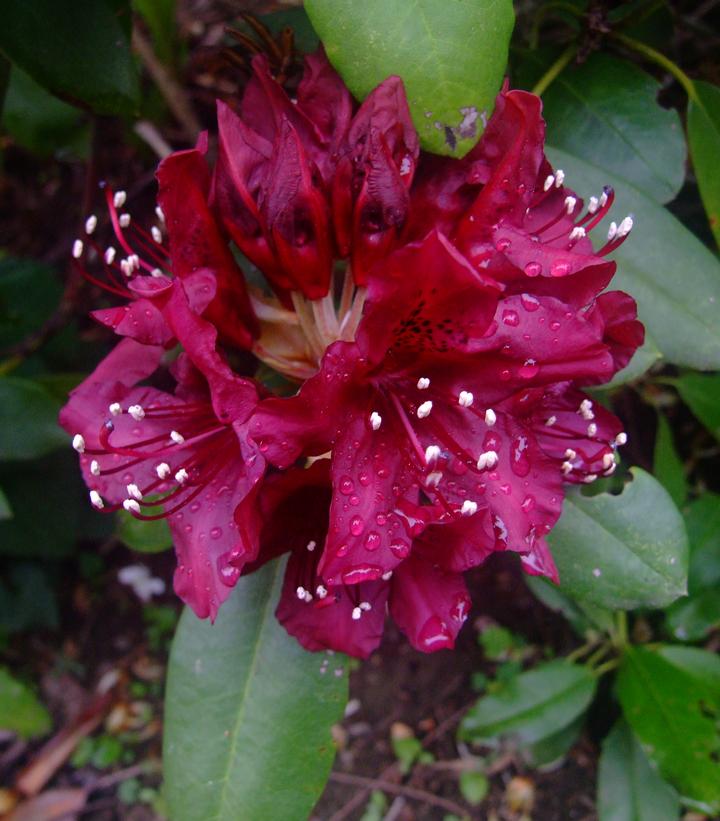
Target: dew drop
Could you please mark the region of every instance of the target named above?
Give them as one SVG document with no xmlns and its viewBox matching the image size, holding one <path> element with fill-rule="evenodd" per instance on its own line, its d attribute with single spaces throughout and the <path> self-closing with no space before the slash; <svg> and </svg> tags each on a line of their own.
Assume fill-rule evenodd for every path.
<svg viewBox="0 0 720 821">
<path fill-rule="evenodd" d="M 342 494 L 347 495 L 351 494 L 354 489 L 354 483 L 350 476 L 343 476 L 339 483 L 339 489 Z"/>
<path fill-rule="evenodd" d="M 376 516 L 376 521 L 377 525 L 381 527 L 385 525 L 387 522 L 387 517 L 386 515 L 382 513 L 378 513 Z"/>
<path fill-rule="evenodd" d="M 344 543 L 338 548 L 336 552 L 336 556 L 340 558 L 344 557 L 349 551 L 349 543 Z"/>
<path fill-rule="evenodd" d="M 539 300 L 535 297 L 529 294 L 521 294 L 521 303 L 524 309 L 529 312 L 533 312 L 537 310 L 540 306 Z"/>
<path fill-rule="evenodd" d="M 551 276 L 556 277 L 562 277 L 567 275 L 570 273 L 571 267 L 569 263 L 565 262 L 556 261 L 551 264 L 550 272 Z"/>
<path fill-rule="evenodd" d="M 560 329 L 561 325 L 560 321 L 556 320 L 552 320 L 554 321 L 551 321 L 549 326 L 551 330 L 556 331 Z"/>
<path fill-rule="evenodd" d="M 534 378 L 540 372 L 540 365 L 533 359 L 527 359 L 519 369 L 518 373 L 521 378 L 528 379 Z"/>
<path fill-rule="evenodd" d="M 342 580 L 347 585 L 376 580 L 381 576 L 383 571 L 381 567 L 367 564 L 369 565 L 357 565 L 342 573 Z"/>
<path fill-rule="evenodd" d="M 526 264 L 524 268 L 525 274 L 530 277 L 535 277 L 541 274 L 542 270 L 541 264 L 537 262 L 531 261 Z"/>
<path fill-rule="evenodd" d="M 217 526 L 211 529 L 209 533 L 211 539 L 217 540 L 222 537 L 223 531 L 221 527 Z"/>
<path fill-rule="evenodd" d="M 405 559 L 409 555 L 410 551 L 410 546 L 406 541 L 397 539 L 390 544 L 390 550 L 397 558 L 401 559 Z"/>
<path fill-rule="evenodd" d="M 350 531 L 353 536 L 358 536 L 362 533 L 364 528 L 364 524 L 363 519 L 359 516 L 355 516 L 351 519 L 350 526 Z"/>
<path fill-rule="evenodd" d="M 361 472 L 358 477 L 361 485 L 367 487 L 370 483 L 370 477 L 367 472 Z"/>
<path fill-rule="evenodd" d="M 507 325 L 512 327 L 516 327 L 519 323 L 520 319 L 517 311 L 511 310 L 503 310 L 502 319 L 503 323 Z"/>
<path fill-rule="evenodd" d="M 535 496 L 529 495 L 523 499 L 523 501 L 521 504 L 521 508 L 523 512 L 528 513 L 534 509 L 536 504 Z"/>
<path fill-rule="evenodd" d="M 429 650 L 436 650 L 446 648 L 451 648 L 453 644 L 452 636 L 446 624 L 437 616 L 433 615 L 425 622 L 418 635 L 418 640 L 421 646 Z"/>
</svg>

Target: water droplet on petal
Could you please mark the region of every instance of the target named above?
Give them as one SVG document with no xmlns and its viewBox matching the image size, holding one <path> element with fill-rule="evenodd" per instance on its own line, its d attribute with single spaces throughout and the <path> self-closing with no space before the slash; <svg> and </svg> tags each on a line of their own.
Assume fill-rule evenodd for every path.
<svg viewBox="0 0 720 821">
<path fill-rule="evenodd" d="M 521 505 L 521 509 L 527 514 L 535 508 L 536 501 L 534 496 L 528 494 L 524 499 Z"/>
<path fill-rule="evenodd" d="M 565 276 L 569 274 L 571 270 L 571 265 L 566 262 L 555 261 L 551 265 L 550 272 L 551 276 L 556 277 L 561 277 Z"/>
<path fill-rule="evenodd" d="M 355 516 L 351 519 L 350 526 L 350 531 L 353 536 L 358 536 L 362 533 L 364 528 L 364 524 L 363 519 L 359 516 Z"/>
<path fill-rule="evenodd" d="M 397 558 L 401 559 L 405 559 L 409 555 L 410 551 L 410 547 L 408 543 L 402 540 L 394 540 L 390 545 L 390 550 Z"/>
<path fill-rule="evenodd" d="M 217 526 L 210 529 L 210 537 L 215 540 L 219 539 L 223 535 L 223 531 L 221 527 Z"/>
<path fill-rule="evenodd" d="M 538 375 L 540 368 L 540 366 L 535 359 L 527 359 L 519 369 L 518 373 L 521 378 L 530 379 Z"/>
<path fill-rule="evenodd" d="M 503 323 L 507 325 L 512 327 L 516 327 L 519 323 L 520 319 L 517 311 L 511 310 L 503 310 L 502 319 Z"/>
<path fill-rule="evenodd" d="M 438 617 L 438 616 L 432 615 L 425 623 L 421 629 L 418 636 L 418 640 L 421 645 L 430 651 L 446 648 L 451 648 L 453 644 L 452 636 L 446 624 Z"/>
<path fill-rule="evenodd" d="M 366 537 L 365 542 L 365 548 L 369 551 L 373 551 L 377 550 L 380 546 L 381 542 L 381 538 L 379 534 L 375 531 L 371 531 Z"/>
<path fill-rule="evenodd" d="M 531 277 L 535 277 L 541 274 L 542 268 L 541 264 L 537 262 L 532 261 L 525 264 L 524 270 L 527 276 Z"/>
<path fill-rule="evenodd" d="M 378 579 L 383 574 L 383 569 L 377 565 L 357 565 L 342 573 L 342 579 L 345 584 L 349 585 Z"/>
<path fill-rule="evenodd" d="M 537 310 L 540 306 L 539 300 L 535 297 L 529 294 L 521 294 L 521 303 L 524 309 L 529 312 L 533 312 Z"/>
<path fill-rule="evenodd" d="M 340 481 L 338 486 L 341 493 L 345 495 L 351 494 L 354 489 L 354 483 L 350 476 L 343 476 Z"/>
</svg>

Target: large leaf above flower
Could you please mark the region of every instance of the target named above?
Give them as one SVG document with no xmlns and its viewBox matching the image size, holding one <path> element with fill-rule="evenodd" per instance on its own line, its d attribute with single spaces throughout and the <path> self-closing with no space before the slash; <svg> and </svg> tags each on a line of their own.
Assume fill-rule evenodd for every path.
<svg viewBox="0 0 720 821">
<path fill-rule="evenodd" d="M 481 134 L 502 81 L 514 19 L 512 4 L 506 0 L 411 0 L 401 4 L 375 0 L 359 3 L 352 0 L 307 0 L 305 7 L 326 48 L 327 54 L 355 96 L 362 99 L 381 81 L 393 74 L 401 76 L 406 87 L 411 112 L 423 147 L 433 152 L 460 156 L 470 150 Z"/>
</svg>

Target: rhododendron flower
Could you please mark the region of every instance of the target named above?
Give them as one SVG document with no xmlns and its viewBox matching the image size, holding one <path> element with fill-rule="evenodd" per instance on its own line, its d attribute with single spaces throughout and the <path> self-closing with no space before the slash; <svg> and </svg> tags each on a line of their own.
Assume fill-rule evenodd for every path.
<svg viewBox="0 0 720 821">
<path fill-rule="evenodd" d="M 134 228 L 150 260 L 110 271 L 116 292 L 132 301 L 97 316 L 126 339 L 73 396 L 61 419 L 75 440 L 95 505 L 121 505 L 142 518 L 144 501 L 164 505 L 180 553 L 175 589 L 201 615 L 213 615 L 240 574 L 289 552 L 278 618 L 307 649 L 333 648 L 364 657 L 379 644 L 387 610 L 415 647 L 426 652 L 452 646 L 471 606 L 462 574 L 498 550 L 516 552 L 526 572 L 558 578 L 545 538 L 560 516 L 565 486 L 612 474 L 624 435 L 619 420 L 582 390 L 606 382 L 626 364 L 644 337 L 632 298 L 606 289 L 616 267 L 607 257 L 633 227 L 630 217 L 612 225 L 605 244 L 596 252 L 589 237 L 613 203 L 610 188 L 584 206 L 544 157 L 540 99 L 528 93 L 503 90 L 481 141 L 463 160 L 419 155 L 400 80 L 390 77 L 357 108 L 322 53 L 309 57 L 296 100 L 290 100 L 259 57 L 238 113 L 219 105 L 220 153 L 212 175 L 204 164 L 205 143 L 164 160 L 157 175 L 170 247 Z M 185 351 L 171 368 L 178 384 L 174 396 L 139 384 L 157 368 L 164 349 L 179 343 Z M 267 287 L 245 280 L 228 247 L 228 237 L 264 276 Z M 277 393 L 248 379 L 260 362 L 286 378 Z M 122 410 L 108 428 L 108 407 Z M 119 238 L 124 217 L 112 214 Z"/>
</svg>

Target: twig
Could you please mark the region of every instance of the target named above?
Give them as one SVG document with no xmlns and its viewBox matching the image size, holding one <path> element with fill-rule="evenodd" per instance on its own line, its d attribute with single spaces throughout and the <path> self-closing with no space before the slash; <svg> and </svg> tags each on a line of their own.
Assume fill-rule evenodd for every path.
<svg viewBox="0 0 720 821">
<path fill-rule="evenodd" d="M 370 778 L 346 773 L 332 772 L 329 779 L 337 783 L 341 783 L 370 790 L 378 790 L 396 795 L 400 795 L 413 800 L 423 802 L 428 805 L 436 806 L 460 817 L 466 817 L 468 814 L 466 809 L 460 805 L 448 799 L 442 798 L 424 790 L 383 780 Z"/>
<path fill-rule="evenodd" d="M 139 120 L 133 127 L 134 132 L 151 148 L 160 159 L 163 159 L 172 153 L 172 149 L 159 132 L 155 125 L 146 120 Z"/>
<path fill-rule="evenodd" d="M 137 27 L 133 27 L 132 42 L 133 47 L 140 57 L 143 64 L 154 81 L 172 113 L 182 126 L 189 141 L 194 143 L 201 129 L 201 125 L 183 88 L 175 79 L 157 57 L 149 41 Z"/>
</svg>

